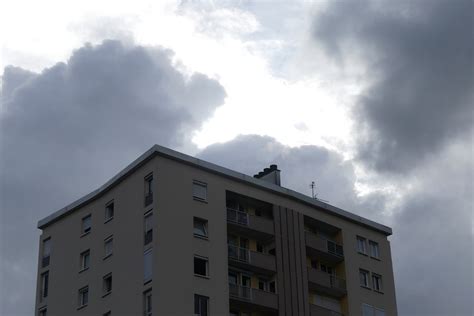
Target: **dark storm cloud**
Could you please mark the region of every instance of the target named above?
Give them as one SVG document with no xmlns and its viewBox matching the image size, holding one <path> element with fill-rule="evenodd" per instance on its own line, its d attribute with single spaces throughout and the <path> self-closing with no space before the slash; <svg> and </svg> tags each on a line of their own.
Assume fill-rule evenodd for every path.
<svg viewBox="0 0 474 316">
<path fill-rule="evenodd" d="M 473 2 L 469 0 L 417 0 L 413 1 L 333 1 L 315 20 L 313 36 L 329 55 L 343 66 L 355 59 L 349 59 L 356 55 L 361 56 L 367 70 L 366 79 L 371 83 L 360 98 L 354 112 L 359 129 L 359 156 L 364 162 L 380 171 L 403 172 L 416 167 L 423 159 L 443 148 L 452 138 L 464 133 L 472 133 L 473 101 Z"/>
<path fill-rule="evenodd" d="M 172 52 L 163 49 L 147 48 L 138 46 L 126 47 L 117 41 L 107 41 L 97 46 L 87 45 L 76 51 L 66 63 L 59 63 L 39 74 L 13 67 L 5 68 L 2 80 L 2 110 L 0 118 L 1 148 L 0 176 L 1 180 L 1 252 L 2 315 L 29 315 L 33 313 L 38 234 L 35 228 L 38 220 L 94 189 L 154 144 L 158 143 L 172 147 L 186 147 L 191 131 L 199 127 L 224 100 L 225 94 L 223 86 L 201 74 L 185 77 L 173 67 L 171 62 Z"/>
<path fill-rule="evenodd" d="M 368 216 L 375 220 L 384 220 L 382 209 L 384 208 L 385 200 L 384 195 L 374 194 L 369 197 L 359 198 L 356 193 L 354 185 L 356 179 L 353 166 L 350 162 L 345 161 L 341 155 L 323 147 L 313 146 L 289 147 L 282 144 L 273 138 L 266 136 L 244 135 L 226 143 L 210 145 L 198 154 L 199 158 L 219 164 L 246 174 L 253 175 L 274 163 L 281 169 L 282 186 L 286 187 L 310 196 L 312 194 L 310 186 L 312 181 L 316 181 L 316 190 L 318 198 L 329 201 L 333 205 L 344 208 L 362 216 Z"/>
</svg>

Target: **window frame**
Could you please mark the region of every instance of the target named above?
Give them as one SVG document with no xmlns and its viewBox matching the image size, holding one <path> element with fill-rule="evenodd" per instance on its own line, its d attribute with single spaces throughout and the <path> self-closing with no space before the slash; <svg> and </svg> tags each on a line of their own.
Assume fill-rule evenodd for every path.
<svg viewBox="0 0 474 316">
<path fill-rule="evenodd" d="M 208 225 L 208 221 L 209 220 L 198 217 L 193 217 L 193 234 L 194 236 L 200 238 L 207 239 L 209 238 Z M 196 232 L 196 223 L 202 223 L 202 227 L 204 232 L 204 234 L 199 234 L 201 233 Z"/>
<path fill-rule="evenodd" d="M 368 255 L 368 251 L 367 238 L 358 235 L 356 236 L 357 244 L 357 250 L 359 254 Z M 362 245 L 358 242 L 362 242 L 363 248 L 361 251 L 360 245 Z"/>
<path fill-rule="evenodd" d="M 43 239 L 42 242 L 42 252 L 41 267 L 44 268 L 48 266 L 49 266 L 50 262 L 51 252 L 51 238 L 50 236 L 48 237 Z M 47 256 L 45 250 L 48 249 L 48 251 Z"/>
<path fill-rule="evenodd" d="M 154 199 L 154 190 L 153 192 L 154 181 L 153 172 L 150 173 L 144 177 L 144 206 L 146 207 L 152 204 Z"/>
<path fill-rule="evenodd" d="M 192 193 L 193 199 L 197 201 L 203 202 L 207 202 L 208 200 L 208 184 L 205 182 L 197 180 L 193 180 Z M 195 187 L 205 188 L 204 189 L 204 197 L 198 196 L 200 195 L 196 195 Z"/>
<path fill-rule="evenodd" d="M 89 286 L 87 285 L 78 290 L 78 309 L 84 308 L 84 307 L 88 306 L 89 298 Z M 85 297 L 85 301 L 84 299 Z M 85 294 L 87 295 L 84 295 Z"/>
<path fill-rule="evenodd" d="M 153 216 L 154 218 L 153 210 L 150 210 L 144 214 L 143 220 L 144 230 L 143 234 L 144 238 L 144 242 L 143 243 L 145 247 L 153 242 Z M 149 222 L 150 228 L 149 226 L 147 230 L 147 219 L 150 219 L 151 222 Z M 151 237 L 147 239 L 148 234 L 149 232 Z"/>
<path fill-rule="evenodd" d="M 152 316 L 153 306 L 152 301 L 152 290 L 151 288 L 143 292 L 143 315 L 146 316 Z M 148 302 L 150 302 L 149 306 L 150 308 L 150 310 L 148 310 Z"/>
<path fill-rule="evenodd" d="M 143 256 L 144 268 L 143 283 L 146 284 L 152 281 L 153 277 L 153 253 L 152 248 L 148 248 L 150 249 L 145 250 Z M 151 256 L 149 257 L 150 262 L 149 265 L 150 270 L 149 277 L 147 277 L 146 271 L 147 265 L 147 261 L 146 261 L 148 257 L 146 256 Z"/>
<path fill-rule="evenodd" d="M 47 307 L 45 306 L 46 307 L 41 307 L 38 311 L 38 316 L 47 316 Z"/>
<path fill-rule="evenodd" d="M 92 215 L 90 212 L 89 214 L 83 217 L 82 216 L 81 223 L 81 237 L 87 235 L 91 232 L 92 228 Z M 85 227 L 85 220 L 88 219 L 89 219 L 89 227 Z"/>
<path fill-rule="evenodd" d="M 90 265 L 91 254 L 90 249 L 89 249 L 82 251 L 80 254 L 80 268 L 79 272 L 81 272 L 89 269 Z M 88 258 L 87 267 L 86 265 L 86 256 L 88 256 Z"/>
<path fill-rule="evenodd" d="M 112 220 L 113 220 L 115 211 L 115 205 L 114 200 L 110 200 L 105 206 L 104 217 L 104 223 L 106 223 Z M 111 214 L 113 215 L 109 216 L 109 211 L 111 206 L 112 206 L 111 210 L 112 210 Z"/>
<path fill-rule="evenodd" d="M 112 273 L 109 273 L 104 276 L 103 277 L 103 284 L 102 288 L 103 296 L 101 297 L 104 297 L 110 294 L 111 294 L 113 285 Z M 108 289 L 106 287 L 110 285 L 110 288 Z M 109 285 L 108 283 L 109 281 L 110 283 Z"/>
<path fill-rule="evenodd" d="M 379 243 L 372 240 L 369 240 L 368 245 L 369 243 L 369 253 L 370 257 L 376 259 L 380 260 L 380 250 Z M 376 250 L 375 253 L 376 251 L 375 255 L 372 250 L 374 249 Z"/>
<path fill-rule="evenodd" d="M 209 316 L 210 314 L 209 297 L 207 296 L 196 294 L 194 294 L 194 315 L 199 316 Z M 202 304 L 203 300 L 206 304 L 206 312 L 204 313 L 202 313 Z M 198 307 L 198 310 L 196 310 L 196 307 Z"/>
<path fill-rule="evenodd" d="M 194 275 L 198 277 L 209 278 L 209 258 L 207 257 L 202 256 L 198 255 L 194 255 L 194 266 L 193 264 L 194 270 Z M 205 267 L 205 272 L 204 276 L 203 274 L 196 273 L 196 260 L 200 260 L 204 261 Z"/>
<path fill-rule="evenodd" d="M 359 280 L 360 286 L 367 289 L 371 289 L 370 284 L 370 272 L 367 270 L 363 269 L 359 269 Z M 362 282 L 361 276 L 364 275 L 365 275 L 365 277 L 364 279 L 366 280 L 365 284 L 362 283 L 361 280 Z"/>
<path fill-rule="evenodd" d="M 383 284 L 382 275 L 376 273 L 372 273 L 371 278 L 372 285 L 372 289 L 376 292 L 383 293 Z"/>
<path fill-rule="evenodd" d="M 40 278 L 41 278 L 40 289 L 40 302 L 44 301 L 48 296 L 49 288 L 49 270 L 44 272 L 42 272 Z"/>
<path fill-rule="evenodd" d="M 111 235 L 104 239 L 104 255 L 103 260 L 107 259 L 108 258 L 113 255 L 113 239 L 114 241 L 113 235 Z M 110 252 L 108 254 L 107 249 L 108 249 L 107 246 L 109 244 L 111 244 L 110 248 Z"/>
</svg>

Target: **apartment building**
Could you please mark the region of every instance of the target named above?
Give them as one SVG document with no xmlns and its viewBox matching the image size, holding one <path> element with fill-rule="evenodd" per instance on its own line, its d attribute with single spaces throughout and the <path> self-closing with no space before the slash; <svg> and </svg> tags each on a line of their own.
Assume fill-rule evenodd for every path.
<svg viewBox="0 0 474 316">
<path fill-rule="evenodd" d="M 275 164 L 252 177 L 155 145 L 100 188 L 38 222 L 38 228 L 42 230 L 40 238 L 36 300 L 36 315 L 202 315 L 237 315 L 241 316 L 302 315 L 312 316 L 357 315 L 397 315 L 389 236 L 392 232 L 390 228 L 280 186 L 280 171 Z"/>
</svg>

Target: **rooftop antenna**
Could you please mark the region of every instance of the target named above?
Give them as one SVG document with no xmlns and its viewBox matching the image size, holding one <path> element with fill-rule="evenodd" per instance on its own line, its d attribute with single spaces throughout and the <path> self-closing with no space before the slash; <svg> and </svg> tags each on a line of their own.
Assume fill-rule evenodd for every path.
<svg viewBox="0 0 474 316">
<path fill-rule="evenodd" d="M 320 200 L 317 196 L 317 195 L 316 191 L 315 193 L 316 187 L 315 181 L 312 181 L 310 185 L 312 192 L 312 198 L 323 202 L 329 203 L 329 201 L 321 199 Z"/>
</svg>

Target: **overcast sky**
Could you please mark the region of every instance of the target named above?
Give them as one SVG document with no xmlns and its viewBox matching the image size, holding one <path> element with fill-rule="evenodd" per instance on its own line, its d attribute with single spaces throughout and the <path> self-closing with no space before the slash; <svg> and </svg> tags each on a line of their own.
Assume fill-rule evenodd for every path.
<svg viewBox="0 0 474 316">
<path fill-rule="evenodd" d="M 37 221 L 101 185 L 154 144 L 157 143 L 251 175 L 274 162 L 282 169 L 282 185 L 311 195 L 310 182 L 316 180 L 318 197 L 347 210 L 393 227 L 391 241 L 399 315 L 472 315 L 474 271 L 473 164 L 473 86 L 473 0 L 444 0 L 276 2 L 229 1 L 210 2 L 120 1 L 37 1 L 19 0 L 2 3 L 0 14 L 1 66 L 0 151 L 1 218 L 0 227 L 0 315 L 33 315 L 34 308 L 38 239 Z"/>
</svg>

